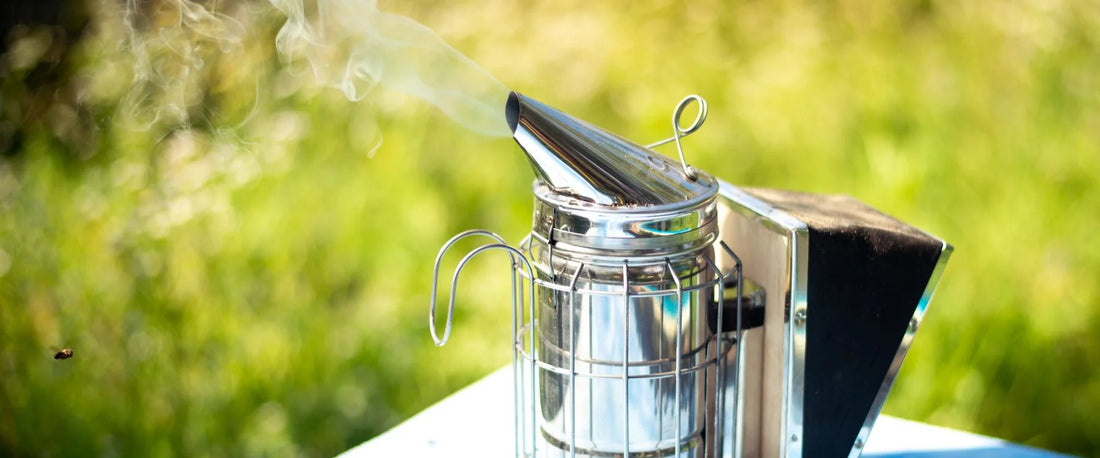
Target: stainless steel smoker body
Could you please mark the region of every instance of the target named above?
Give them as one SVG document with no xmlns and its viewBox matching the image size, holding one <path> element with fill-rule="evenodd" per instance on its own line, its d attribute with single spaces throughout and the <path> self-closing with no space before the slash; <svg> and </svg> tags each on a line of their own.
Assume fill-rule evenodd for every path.
<svg viewBox="0 0 1100 458">
<path fill-rule="evenodd" d="M 516 456 L 579 457 L 858 456 L 902 361 L 951 250 L 948 244 L 876 211 L 852 198 L 734 187 L 686 164 L 679 138 L 697 129 L 707 115 L 705 101 L 693 95 L 680 103 L 673 117 L 678 162 L 514 92 L 505 111 L 507 122 L 535 170 L 533 229 L 517 247 L 487 231 L 467 231 L 445 244 L 436 261 L 437 278 L 442 257 L 457 240 L 471 236 L 490 237 L 494 242 L 473 250 L 460 261 L 454 275 L 446 329 L 440 338 L 435 329 L 436 286 L 433 282 L 431 330 L 439 346 L 449 338 L 455 288 L 462 268 L 481 252 L 504 249 L 511 256 L 513 289 L 513 350 L 516 390 Z M 695 124 L 685 130 L 678 117 L 692 100 L 700 104 Z"/>
</svg>

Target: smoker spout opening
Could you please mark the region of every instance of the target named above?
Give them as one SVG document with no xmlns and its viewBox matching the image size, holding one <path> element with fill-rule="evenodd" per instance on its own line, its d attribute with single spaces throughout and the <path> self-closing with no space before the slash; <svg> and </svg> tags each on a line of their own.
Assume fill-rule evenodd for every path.
<svg viewBox="0 0 1100 458">
<path fill-rule="evenodd" d="M 518 97 L 517 93 L 512 90 L 509 94 L 506 106 L 505 114 L 508 125 L 513 135 L 517 129 L 520 109 Z"/>
</svg>

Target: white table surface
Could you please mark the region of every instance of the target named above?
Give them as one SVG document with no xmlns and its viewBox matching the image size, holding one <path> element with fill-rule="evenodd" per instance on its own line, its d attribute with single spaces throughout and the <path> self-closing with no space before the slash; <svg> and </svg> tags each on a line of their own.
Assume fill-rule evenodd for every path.
<svg viewBox="0 0 1100 458">
<path fill-rule="evenodd" d="M 513 398 L 512 369 L 506 366 L 450 396 L 390 430 L 343 453 L 340 458 L 411 457 L 509 457 L 514 455 Z M 1003 457 L 1020 458 L 1049 458 L 1063 455 L 1014 444 L 998 439 L 883 415 L 876 422 L 862 457 L 919 458 Z"/>
</svg>

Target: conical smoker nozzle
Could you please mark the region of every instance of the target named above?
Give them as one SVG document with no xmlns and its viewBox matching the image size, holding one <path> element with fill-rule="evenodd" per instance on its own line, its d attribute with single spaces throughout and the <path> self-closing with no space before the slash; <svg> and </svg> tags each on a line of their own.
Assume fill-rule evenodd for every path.
<svg viewBox="0 0 1100 458">
<path fill-rule="evenodd" d="M 694 180 L 687 177 L 679 163 L 661 154 L 573 117 L 516 92 L 512 92 L 507 100 L 506 117 L 514 138 L 526 153 L 538 178 L 557 193 L 604 206 L 655 206 L 693 201 L 703 196 L 713 195 L 717 189 L 716 180 L 703 172 Z"/>
</svg>

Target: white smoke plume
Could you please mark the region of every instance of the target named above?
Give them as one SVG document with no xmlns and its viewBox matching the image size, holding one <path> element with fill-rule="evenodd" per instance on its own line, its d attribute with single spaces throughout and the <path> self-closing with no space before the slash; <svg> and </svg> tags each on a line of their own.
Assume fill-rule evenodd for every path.
<svg viewBox="0 0 1100 458">
<path fill-rule="evenodd" d="M 341 90 L 352 100 L 361 100 L 376 86 L 411 94 L 436 106 L 455 121 L 472 130 L 488 135 L 509 135 L 501 112 L 509 90 L 477 64 L 454 49 L 427 27 L 407 17 L 379 11 L 375 0 L 269 0 L 288 18 L 276 37 L 276 45 L 283 58 L 291 61 L 306 60 L 318 79 Z"/>
<path fill-rule="evenodd" d="M 126 31 L 122 49 L 132 61 L 133 75 L 132 85 L 122 101 L 122 112 L 135 127 L 148 128 L 158 124 L 189 128 L 196 113 L 203 113 L 202 97 L 210 80 L 210 70 L 216 60 L 226 55 L 241 54 L 248 32 L 244 24 L 230 16 L 199 4 L 181 0 L 151 1 L 126 0 L 122 18 Z"/>
<path fill-rule="evenodd" d="M 283 61 L 296 68 L 304 64 L 312 75 L 297 75 L 340 90 L 353 102 L 367 98 L 376 87 L 410 94 L 435 106 L 461 126 L 492 137 L 510 135 L 502 114 L 508 89 L 469 58 L 465 57 L 425 26 L 405 16 L 379 11 L 375 0 L 269 0 L 270 4 L 179 0 L 126 0 L 123 13 L 128 35 L 124 40 L 134 62 L 133 86 L 123 102 L 124 111 L 139 127 L 160 124 L 189 127 L 195 113 L 206 114 L 201 99 L 210 82 L 207 67 L 212 61 L 241 53 L 263 34 L 255 33 L 260 8 L 274 8 L 287 17 L 274 42 Z"/>
</svg>

